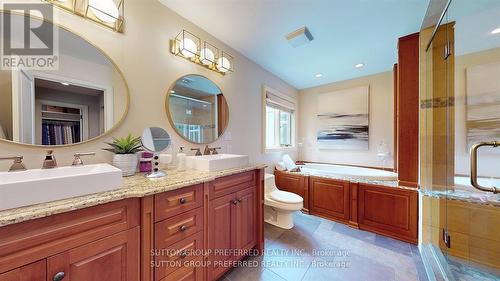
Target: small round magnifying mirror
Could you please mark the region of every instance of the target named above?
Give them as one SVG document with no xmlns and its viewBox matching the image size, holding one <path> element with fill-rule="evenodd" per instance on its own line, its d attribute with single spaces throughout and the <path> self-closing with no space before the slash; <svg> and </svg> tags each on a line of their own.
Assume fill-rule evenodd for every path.
<svg viewBox="0 0 500 281">
<path fill-rule="evenodd" d="M 155 127 L 148 127 L 144 129 L 141 138 L 142 146 L 147 150 L 154 153 L 153 167 L 153 171 L 145 176 L 151 178 L 159 178 L 167 176 L 166 172 L 159 169 L 159 158 L 158 154 L 163 151 L 169 147 L 171 143 L 171 139 L 169 134 L 163 128 Z"/>
</svg>

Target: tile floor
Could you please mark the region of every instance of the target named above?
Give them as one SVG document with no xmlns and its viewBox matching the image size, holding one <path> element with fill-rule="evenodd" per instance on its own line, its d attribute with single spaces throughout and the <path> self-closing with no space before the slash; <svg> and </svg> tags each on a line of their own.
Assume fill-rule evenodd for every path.
<svg viewBox="0 0 500 281">
<path fill-rule="evenodd" d="M 259 280 L 274 281 L 296 281 L 305 280 L 321 281 L 325 280 L 360 281 L 427 281 L 426 275 L 419 252 L 416 246 L 372 233 L 354 229 L 339 223 L 297 212 L 295 216 L 295 227 L 291 230 L 283 230 L 268 224 L 265 225 L 266 253 L 263 257 L 251 257 L 247 259 L 249 266 L 235 268 L 220 279 L 222 281 Z"/>
</svg>

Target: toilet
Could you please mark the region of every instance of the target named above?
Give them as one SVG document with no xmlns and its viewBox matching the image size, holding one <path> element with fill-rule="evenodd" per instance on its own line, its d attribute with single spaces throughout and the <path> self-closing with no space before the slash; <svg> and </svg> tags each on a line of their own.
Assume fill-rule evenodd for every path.
<svg viewBox="0 0 500 281">
<path fill-rule="evenodd" d="M 276 186 L 275 181 L 275 176 L 272 174 L 266 174 L 265 179 L 265 197 L 264 218 L 265 222 L 284 229 L 290 229 L 294 227 L 293 218 L 293 212 L 300 211 L 303 207 L 303 199 L 301 196 L 288 192 L 279 190 Z"/>
</svg>

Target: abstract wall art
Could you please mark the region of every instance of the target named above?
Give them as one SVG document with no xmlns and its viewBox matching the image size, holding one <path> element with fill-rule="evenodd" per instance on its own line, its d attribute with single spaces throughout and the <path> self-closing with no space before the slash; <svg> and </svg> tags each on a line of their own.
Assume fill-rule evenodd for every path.
<svg viewBox="0 0 500 281">
<path fill-rule="evenodd" d="M 334 149 L 357 150 L 369 150 L 369 111 L 370 105 L 369 90 L 369 86 L 360 87 L 337 91 L 323 94 L 318 96 L 317 105 L 317 141 L 319 149 Z"/>
<path fill-rule="evenodd" d="M 467 68 L 466 72 L 467 80 L 467 94 L 467 117 L 466 121 L 467 135 L 467 143 L 469 148 L 477 142 L 486 141 L 500 140 L 500 63 L 491 63 Z"/>
</svg>

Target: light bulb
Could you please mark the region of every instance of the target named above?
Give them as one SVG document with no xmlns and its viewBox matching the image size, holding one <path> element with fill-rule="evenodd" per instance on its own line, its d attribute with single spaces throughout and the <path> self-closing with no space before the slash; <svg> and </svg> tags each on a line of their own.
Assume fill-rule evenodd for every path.
<svg viewBox="0 0 500 281">
<path fill-rule="evenodd" d="M 119 12 L 118 8 L 115 3 L 111 0 L 89 0 L 89 4 L 90 8 L 96 17 L 100 20 L 106 23 L 112 23 L 116 22 L 118 17 L 119 17 Z"/>
<path fill-rule="evenodd" d="M 200 61 L 205 65 L 209 65 L 214 62 L 215 58 L 215 56 L 213 52 L 208 48 L 204 48 L 201 52 L 200 57 Z"/>
<path fill-rule="evenodd" d="M 189 38 L 185 38 L 181 41 L 180 46 L 181 52 L 184 57 L 186 57 L 190 58 L 195 56 L 196 55 L 197 47 L 196 43 L 192 40 Z"/>
<path fill-rule="evenodd" d="M 222 72 L 226 72 L 230 69 L 231 65 L 229 59 L 225 58 L 227 57 L 222 57 L 217 60 L 217 69 Z"/>
</svg>

